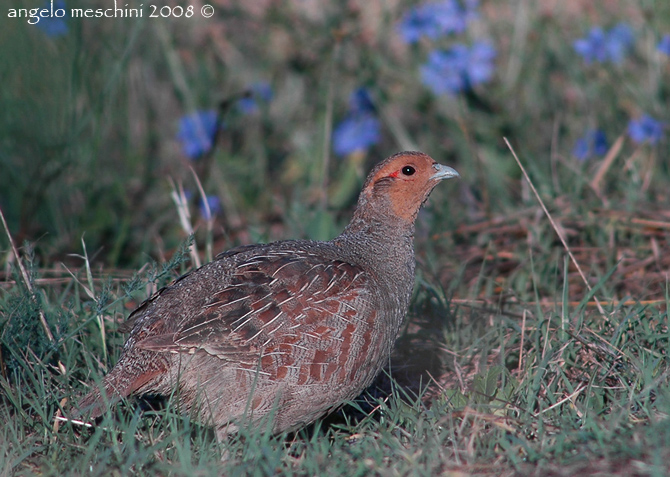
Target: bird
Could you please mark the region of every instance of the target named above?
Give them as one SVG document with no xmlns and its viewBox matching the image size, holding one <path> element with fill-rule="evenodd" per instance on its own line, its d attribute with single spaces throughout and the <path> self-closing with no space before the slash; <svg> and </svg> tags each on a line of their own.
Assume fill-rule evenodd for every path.
<svg viewBox="0 0 670 477">
<path fill-rule="evenodd" d="M 391 156 L 377 164 L 367 176 L 352 217 L 342 233 L 330 241 L 290 240 L 236 247 L 216 256 L 214 260 L 176 279 L 139 305 L 118 330 L 129 334 L 117 363 L 94 389 L 79 401 L 75 415 L 96 419 L 118 401 L 131 395 L 175 396 L 181 413 L 190 413 L 214 429 L 220 441 L 246 427 L 268 426 L 274 434 L 298 430 L 342 406 L 369 386 L 391 356 L 393 345 L 405 321 L 413 289 L 415 264 L 413 237 L 417 213 L 439 181 L 460 176 L 457 171 L 420 152 L 406 151 Z"/>
</svg>

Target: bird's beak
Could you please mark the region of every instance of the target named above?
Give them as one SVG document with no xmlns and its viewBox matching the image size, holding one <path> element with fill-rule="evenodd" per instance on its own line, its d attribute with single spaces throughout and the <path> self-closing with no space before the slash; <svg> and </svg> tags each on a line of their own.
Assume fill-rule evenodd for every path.
<svg viewBox="0 0 670 477">
<path fill-rule="evenodd" d="M 435 169 L 435 173 L 429 178 L 432 180 L 439 180 L 437 181 L 448 179 L 455 177 L 460 177 L 459 173 L 455 169 L 438 163 L 434 163 L 433 168 Z"/>
</svg>

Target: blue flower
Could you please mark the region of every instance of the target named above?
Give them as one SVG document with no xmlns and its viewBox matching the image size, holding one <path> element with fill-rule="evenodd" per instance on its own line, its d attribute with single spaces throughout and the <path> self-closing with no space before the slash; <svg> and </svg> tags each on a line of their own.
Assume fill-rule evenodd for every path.
<svg viewBox="0 0 670 477">
<path fill-rule="evenodd" d="M 483 42 L 478 42 L 469 48 L 463 44 L 458 44 L 447 50 L 435 50 L 430 53 L 426 64 L 421 67 L 422 82 L 436 94 L 455 94 L 490 80 L 493 76 L 496 51 L 490 44 Z"/>
<path fill-rule="evenodd" d="M 183 192 L 184 200 L 185 198 L 186 202 L 189 202 L 193 196 L 193 192 L 192 191 L 188 189 L 184 189 Z"/>
<path fill-rule="evenodd" d="M 665 34 L 660 41 L 657 46 L 657 50 L 665 54 L 670 56 L 670 34 Z"/>
<path fill-rule="evenodd" d="M 333 132 L 333 146 L 335 153 L 339 156 L 345 156 L 358 151 L 364 151 L 380 141 L 380 122 L 375 115 L 376 111 L 373 101 L 368 90 L 364 87 L 360 87 L 352 92 L 349 98 L 349 111 L 346 117 L 337 126 Z"/>
<path fill-rule="evenodd" d="M 354 152 L 367 150 L 367 149 L 380 141 L 380 122 L 372 113 L 363 113 L 361 114 L 350 114 L 337 126 L 333 132 L 333 145 L 335 153 L 339 156 L 346 156 Z"/>
<path fill-rule="evenodd" d="M 219 213 L 221 209 L 221 204 L 220 200 L 218 196 L 211 195 L 206 196 L 206 202 L 209 208 L 209 214 L 207 208 L 205 205 L 205 201 L 201 199 L 200 206 L 200 213 L 206 220 L 210 220 L 211 218 Z"/>
<path fill-rule="evenodd" d="M 591 63 L 593 61 L 603 62 L 607 60 L 606 36 L 603 30 L 598 27 L 592 28 L 587 37 L 576 40 L 573 44 L 575 51 L 583 57 L 587 63 Z"/>
<path fill-rule="evenodd" d="M 496 49 L 491 45 L 484 42 L 477 42 L 471 47 L 467 57 L 466 72 L 468 87 L 472 87 L 479 84 L 487 82 L 493 77 L 494 67 L 493 61 L 496 56 Z"/>
<path fill-rule="evenodd" d="M 609 40 L 607 45 L 611 61 L 615 63 L 620 63 L 624 58 L 627 51 L 634 43 L 634 35 L 631 27 L 623 23 L 619 23 L 609 31 Z"/>
<path fill-rule="evenodd" d="M 267 103 L 271 101 L 273 97 L 273 91 L 270 85 L 265 82 L 261 82 L 251 85 L 248 96 L 238 100 L 237 105 L 238 109 L 244 114 L 250 114 L 255 112 L 259 109 L 257 100 L 260 99 Z"/>
<path fill-rule="evenodd" d="M 428 62 L 422 66 L 420 70 L 423 83 L 431 89 L 434 93 L 439 95 L 446 93 L 456 94 L 465 88 L 466 84 L 463 72 L 465 71 L 467 48 L 462 45 L 457 45 L 451 49 L 446 51 L 442 50 L 435 50 L 429 53 Z"/>
<path fill-rule="evenodd" d="M 466 0 L 464 6 L 458 0 L 443 0 L 436 2 L 426 3 L 411 9 L 404 15 L 398 26 L 398 30 L 407 44 L 417 43 L 423 35 L 433 40 L 451 33 L 461 33 L 466 30 L 468 24 L 477 14 L 478 0 Z"/>
<path fill-rule="evenodd" d="M 601 130 L 589 130 L 583 137 L 577 140 L 573 149 L 573 155 L 578 159 L 582 161 L 586 160 L 593 156 L 602 156 L 606 154 L 609 149 L 608 142 L 605 133 Z"/>
<path fill-rule="evenodd" d="M 606 32 L 601 27 L 595 27 L 591 29 L 587 37 L 576 40 L 573 44 L 575 51 L 583 57 L 588 65 L 594 61 L 602 63 L 609 61 L 618 64 L 622 62 L 628 50 L 632 45 L 634 40 L 634 36 L 630 27 L 624 23 L 620 23 Z"/>
<path fill-rule="evenodd" d="M 349 102 L 349 106 L 350 112 L 355 114 L 366 113 L 370 113 L 375 111 L 374 104 L 370 95 L 367 89 L 363 87 L 357 89 L 350 95 Z"/>
<path fill-rule="evenodd" d="M 197 159 L 210 151 L 213 147 L 218 125 L 218 118 L 216 110 L 209 110 L 205 111 L 201 111 L 181 117 L 179 124 L 179 131 L 177 137 L 182 144 L 182 149 L 187 156 L 192 159 Z"/>
<path fill-rule="evenodd" d="M 51 2 L 46 1 L 44 5 L 40 10 L 45 9 L 53 12 L 53 17 L 49 12 L 49 16 L 41 16 L 40 14 L 39 20 L 36 24 L 45 34 L 51 37 L 56 37 L 64 35 L 68 33 L 68 27 L 66 21 L 67 14 L 66 5 L 63 0 L 55 0 L 53 3 L 53 11 L 51 8 Z"/>
<path fill-rule="evenodd" d="M 634 142 L 640 144 L 646 142 L 654 144 L 660 140 L 663 136 L 664 123 L 653 118 L 647 114 L 643 114 L 640 118 L 631 120 L 628 125 L 628 134 Z"/>
</svg>

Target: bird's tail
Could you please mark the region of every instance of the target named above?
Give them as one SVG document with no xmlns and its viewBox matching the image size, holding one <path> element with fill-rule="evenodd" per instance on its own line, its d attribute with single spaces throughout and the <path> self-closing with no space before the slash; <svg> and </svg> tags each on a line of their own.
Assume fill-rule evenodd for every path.
<svg viewBox="0 0 670 477">
<path fill-rule="evenodd" d="M 76 407 L 71 413 L 71 418 L 84 418 L 95 419 L 99 417 L 114 404 L 136 391 L 146 387 L 158 377 L 166 373 L 167 369 L 167 364 L 164 360 L 157 357 L 157 353 L 148 351 L 141 351 L 128 354 L 124 354 L 109 374 L 104 377 L 100 385 L 80 399 Z"/>
</svg>

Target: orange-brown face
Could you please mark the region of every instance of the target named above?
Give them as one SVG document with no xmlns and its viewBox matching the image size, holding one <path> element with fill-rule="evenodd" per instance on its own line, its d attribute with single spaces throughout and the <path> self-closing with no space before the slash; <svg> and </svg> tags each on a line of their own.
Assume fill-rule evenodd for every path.
<svg viewBox="0 0 670 477">
<path fill-rule="evenodd" d="M 367 195 L 369 200 L 376 201 L 383 200 L 391 208 L 391 212 L 398 217 L 409 221 L 413 221 L 419 209 L 437 183 L 442 180 L 458 176 L 457 172 L 452 168 L 439 164 L 430 157 L 422 153 L 416 152 L 403 152 L 390 157 L 376 166 L 371 173 L 364 187 L 363 193 Z"/>
</svg>

